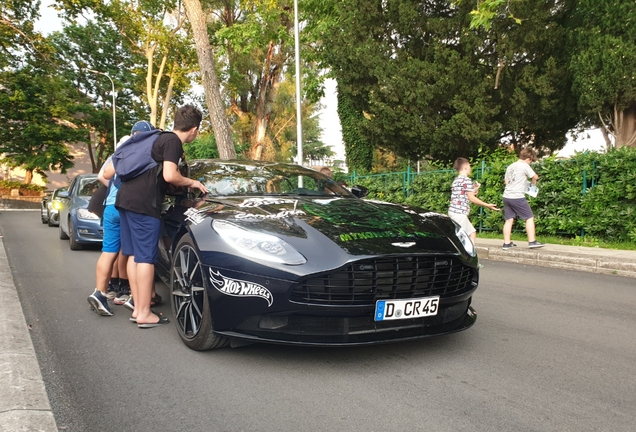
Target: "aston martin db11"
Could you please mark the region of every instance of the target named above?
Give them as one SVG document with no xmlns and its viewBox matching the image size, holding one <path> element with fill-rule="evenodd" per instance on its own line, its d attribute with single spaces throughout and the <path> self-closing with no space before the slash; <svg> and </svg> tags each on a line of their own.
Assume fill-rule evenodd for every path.
<svg viewBox="0 0 636 432">
<path fill-rule="evenodd" d="M 393 342 L 455 332 L 469 328 L 477 319 L 470 302 L 478 284 L 479 271 L 475 248 L 467 234 L 447 216 L 418 208 L 361 199 L 319 172 L 295 165 L 265 162 L 197 160 L 189 163 L 189 177 L 202 181 L 210 192 L 202 196 L 168 195 L 164 204 L 157 273 L 169 287 L 172 311 L 179 335 L 187 346 L 196 350 L 220 348 L 233 342 L 260 342 L 322 346 L 343 346 Z"/>
</svg>

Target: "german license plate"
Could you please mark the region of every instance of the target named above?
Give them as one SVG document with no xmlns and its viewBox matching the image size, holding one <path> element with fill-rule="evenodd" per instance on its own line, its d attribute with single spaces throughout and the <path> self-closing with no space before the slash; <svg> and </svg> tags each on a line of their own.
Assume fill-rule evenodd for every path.
<svg viewBox="0 0 636 432">
<path fill-rule="evenodd" d="M 407 319 L 417 318 L 436 315 L 438 311 L 440 296 L 423 298 L 400 300 L 380 300 L 376 302 L 375 317 L 375 321 Z"/>
</svg>

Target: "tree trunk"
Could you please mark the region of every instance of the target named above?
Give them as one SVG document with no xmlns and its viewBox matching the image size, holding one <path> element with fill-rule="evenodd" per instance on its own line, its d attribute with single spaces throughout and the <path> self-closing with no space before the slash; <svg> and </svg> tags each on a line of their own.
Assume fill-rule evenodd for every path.
<svg viewBox="0 0 636 432">
<path fill-rule="evenodd" d="M 23 183 L 23 184 L 30 185 L 33 179 L 33 170 L 26 170 L 25 175 L 25 177 Z"/>
<path fill-rule="evenodd" d="M 633 102 L 628 108 L 622 111 L 618 111 L 615 113 L 616 121 L 616 147 L 628 146 L 632 147 L 636 146 L 636 102 Z"/>
<path fill-rule="evenodd" d="M 612 149 L 613 148 L 613 144 L 610 138 L 610 134 L 607 129 L 605 125 L 603 124 L 600 128 L 603 137 L 606 144 L 606 151 L 608 151 Z"/>
<path fill-rule="evenodd" d="M 603 130 L 614 138 L 614 147 L 618 148 L 626 146 L 632 147 L 636 147 L 636 102 L 632 102 L 628 108 L 620 110 L 615 104 L 613 114 L 609 114 L 605 119 L 599 112 L 599 117 L 601 121 Z M 605 142 L 609 142 L 608 137 Z M 611 148 L 608 144 L 608 150 Z"/>
<path fill-rule="evenodd" d="M 150 111 L 150 117 L 149 119 L 150 123 L 156 126 L 158 109 L 157 111 L 157 105 L 159 97 L 159 89 L 160 83 L 163 77 L 164 68 L 167 61 L 167 54 L 164 54 L 158 71 L 153 84 L 154 60 L 154 54 L 156 50 L 156 45 L 153 45 L 146 49 L 145 53 L 147 61 L 146 90 L 146 95 Z"/>
<path fill-rule="evenodd" d="M 92 127 L 89 133 L 89 142 L 87 145 L 88 149 L 89 157 L 91 164 L 92 172 L 94 173 L 96 169 L 96 163 L 93 148 L 96 148 L 97 146 L 98 139 L 96 130 Z"/>
<path fill-rule="evenodd" d="M 216 74 L 213 53 L 209 41 L 209 37 L 207 31 L 206 19 L 199 0 L 184 0 L 184 4 L 188 18 L 191 24 L 194 36 L 197 55 L 202 78 L 202 84 L 204 88 L 207 103 L 219 153 L 220 159 L 232 159 L 236 158 L 236 153 L 234 148 L 230 126 L 223 105 L 219 88 L 219 82 Z"/>
<path fill-rule="evenodd" d="M 170 105 L 170 101 L 174 84 L 175 79 L 174 78 L 175 70 L 177 66 L 175 64 L 173 67 L 173 71 L 170 75 L 168 86 L 164 99 L 162 108 L 161 119 L 158 128 L 165 129 L 165 125 L 167 116 L 167 112 Z"/>
<path fill-rule="evenodd" d="M 270 41 L 263 69 L 263 73 L 259 87 L 259 92 L 257 100 L 255 124 L 250 152 L 251 158 L 255 160 L 260 160 L 264 152 L 266 152 L 266 135 L 272 110 L 272 106 L 278 84 L 280 72 L 280 68 L 276 67 L 272 68 L 272 60 L 275 46 L 274 41 Z"/>
</svg>

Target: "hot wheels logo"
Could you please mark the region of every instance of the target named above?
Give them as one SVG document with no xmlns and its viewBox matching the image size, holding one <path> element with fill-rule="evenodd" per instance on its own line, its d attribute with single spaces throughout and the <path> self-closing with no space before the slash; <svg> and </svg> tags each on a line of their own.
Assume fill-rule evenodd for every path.
<svg viewBox="0 0 636 432">
<path fill-rule="evenodd" d="M 261 285 L 251 282 L 224 277 L 220 272 L 214 272 L 210 267 L 209 271 L 210 275 L 210 281 L 217 290 L 227 295 L 239 297 L 260 297 L 268 302 L 268 307 L 272 306 L 273 297 L 270 291 Z"/>
</svg>

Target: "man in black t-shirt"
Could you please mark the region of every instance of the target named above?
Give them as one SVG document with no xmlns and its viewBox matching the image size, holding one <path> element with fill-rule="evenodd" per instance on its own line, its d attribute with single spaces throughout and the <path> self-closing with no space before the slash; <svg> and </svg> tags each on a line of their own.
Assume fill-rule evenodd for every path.
<svg viewBox="0 0 636 432">
<path fill-rule="evenodd" d="M 190 187 L 198 189 L 205 193 L 209 192 L 201 182 L 182 176 L 177 168 L 183 154 L 183 144 L 192 142 L 196 138 L 202 117 L 201 111 L 190 105 L 185 105 L 176 111 L 173 132 L 163 132 L 153 144 L 152 156 L 159 165 L 134 178 L 122 183 L 118 192 L 115 206 L 120 211 L 122 253 L 126 256 L 133 256 L 134 260 L 129 258 L 127 267 L 132 296 L 134 300 L 134 308 L 131 319 L 137 323 L 140 328 L 149 328 L 169 323 L 167 318 L 158 316 L 150 310 L 154 278 L 154 265 L 157 259 L 160 230 L 160 217 L 163 200 L 169 185 Z M 105 177 L 114 174 L 114 168 L 112 173 L 104 173 Z"/>
</svg>

